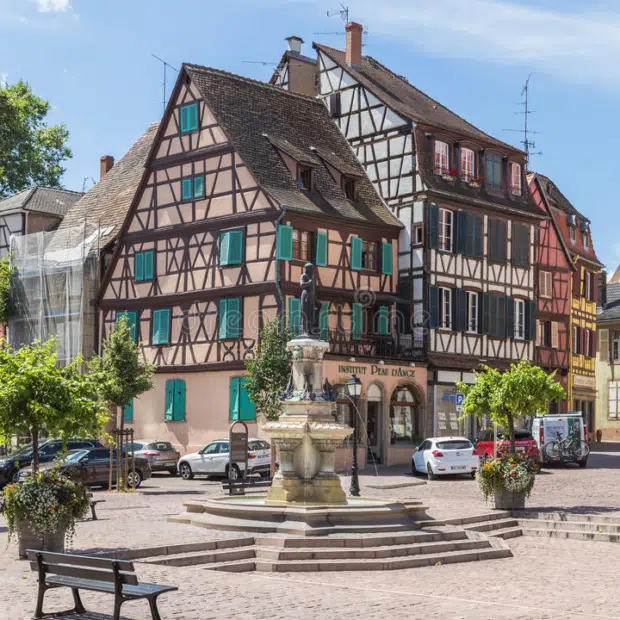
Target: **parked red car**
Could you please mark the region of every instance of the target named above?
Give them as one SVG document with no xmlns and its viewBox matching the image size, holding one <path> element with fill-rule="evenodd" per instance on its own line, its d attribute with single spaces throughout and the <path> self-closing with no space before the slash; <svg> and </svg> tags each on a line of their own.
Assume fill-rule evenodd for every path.
<svg viewBox="0 0 620 620">
<path fill-rule="evenodd" d="M 516 449 L 518 454 L 536 462 L 540 461 L 540 452 L 537 444 L 531 432 L 523 429 L 515 429 Z M 494 432 L 491 430 L 483 432 L 476 444 L 476 452 L 481 459 L 493 457 L 494 453 Z M 509 455 L 510 451 L 510 438 L 508 430 L 497 430 L 497 442 L 495 445 L 495 456 Z"/>
</svg>

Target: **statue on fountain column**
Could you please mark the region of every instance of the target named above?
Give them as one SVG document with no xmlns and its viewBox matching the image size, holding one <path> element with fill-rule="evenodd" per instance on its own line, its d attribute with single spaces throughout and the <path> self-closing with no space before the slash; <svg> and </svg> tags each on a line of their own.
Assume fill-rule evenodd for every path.
<svg viewBox="0 0 620 620">
<path fill-rule="evenodd" d="M 316 297 L 316 277 L 313 263 L 307 263 L 304 268 L 300 281 L 301 289 L 301 326 L 302 336 L 317 339 L 319 330 L 318 322 L 320 307 L 320 303 Z"/>
</svg>

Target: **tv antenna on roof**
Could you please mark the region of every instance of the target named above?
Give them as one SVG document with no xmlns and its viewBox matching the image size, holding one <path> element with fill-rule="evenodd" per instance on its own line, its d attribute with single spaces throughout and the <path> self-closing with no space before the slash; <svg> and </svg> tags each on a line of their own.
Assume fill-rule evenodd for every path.
<svg viewBox="0 0 620 620">
<path fill-rule="evenodd" d="M 349 22 L 349 7 L 344 5 L 343 3 L 340 3 L 340 9 L 333 11 L 328 10 L 326 13 L 328 17 L 332 17 L 339 16 L 340 18 L 345 24 Z"/>
<path fill-rule="evenodd" d="M 529 160 L 531 156 L 539 156 L 543 154 L 542 151 L 532 152 L 532 149 L 537 148 L 535 142 L 529 139 L 530 134 L 539 134 L 540 132 L 529 129 L 529 115 L 534 113 L 535 111 L 530 109 L 529 104 L 529 83 L 532 75 L 531 72 L 525 83 L 521 94 L 525 99 L 517 104 L 523 107 L 523 111 L 515 112 L 515 114 L 524 115 L 524 125 L 523 129 L 505 129 L 504 131 L 523 133 L 523 139 L 521 142 L 527 155 L 527 166 L 529 171 Z"/>
<path fill-rule="evenodd" d="M 178 70 L 167 62 L 156 55 L 155 54 L 151 54 L 154 58 L 163 64 L 163 98 L 162 102 L 163 106 L 163 110 L 165 111 L 166 105 L 167 74 L 167 69 L 168 67 L 172 69 L 176 72 L 178 72 Z"/>
</svg>

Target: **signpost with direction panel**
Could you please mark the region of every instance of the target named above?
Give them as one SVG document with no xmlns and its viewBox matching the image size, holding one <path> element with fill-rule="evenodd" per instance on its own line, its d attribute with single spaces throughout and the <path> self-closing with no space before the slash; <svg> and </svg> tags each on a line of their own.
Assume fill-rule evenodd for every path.
<svg viewBox="0 0 620 620">
<path fill-rule="evenodd" d="M 245 422 L 237 420 L 230 425 L 229 432 L 229 473 L 233 468 L 233 464 L 237 464 L 244 480 L 247 478 L 248 468 L 248 428 Z M 230 494 L 233 494 L 233 488 L 231 484 L 230 490 Z"/>
</svg>

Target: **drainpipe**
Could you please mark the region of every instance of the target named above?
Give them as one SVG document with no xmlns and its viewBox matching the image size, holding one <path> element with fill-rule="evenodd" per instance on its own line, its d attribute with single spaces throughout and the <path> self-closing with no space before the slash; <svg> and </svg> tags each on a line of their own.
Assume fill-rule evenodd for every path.
<svg viewBox="0 0 620 620">
<path fill-rule="evenodd" d="M 276 221 L 276 263 L 275 282 L 277 295 L 281 304 L 281 313 L 280 317 L 281 327 L 283 330 L 285 326 L 285 301 L 280 280 L 280 261 L 277 257 L 277 242 L 278 228 L 286 213 L 287 206 L 283 206 L 282 211 Z"/>
</svg>

